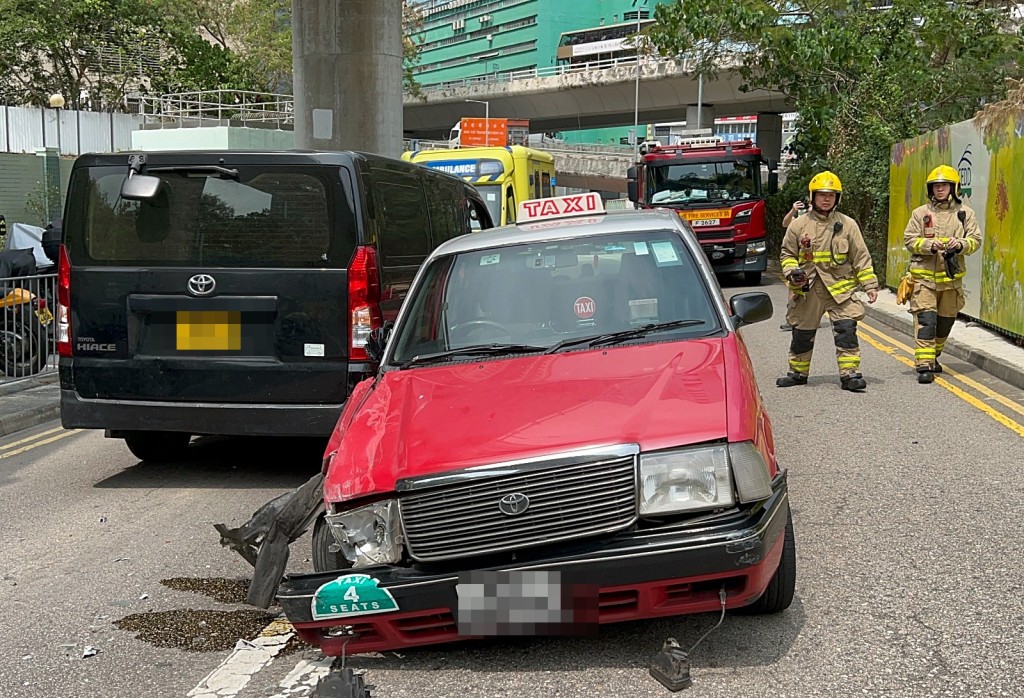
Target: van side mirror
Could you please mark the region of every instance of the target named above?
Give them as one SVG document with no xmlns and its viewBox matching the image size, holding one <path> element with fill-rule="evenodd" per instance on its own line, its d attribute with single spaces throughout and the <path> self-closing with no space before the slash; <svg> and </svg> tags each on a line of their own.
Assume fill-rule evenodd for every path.
<svg viewBox="0 0 1024 698">
<path fill-rule="evenodd" d="M 383 355 L 386 345 L 394 326 L 392 321 L 388 321 L 381 327 L 373 329 L 370 333 L 367 339 L 367 343 L 365 348 L 368 356 L 375 363 L 379 363 Z"/>
<path fill-rule="evenodd" d="M 773 313 L 773 305 L 770 296 L 763 292 L 751 292 L 738 294 L 730 298 L 730 307 L 733 314 L 733 319 L 739 327 L 769 319 Z"/>
<path fill-rule="evenodd" d="M 142 200 L 151 199 L 157 195 L 161 185 L 161 179 L 155 176 L 135 174 L 131 174 L 123 181 L 120 193 L 121 198 L 127 200 Z"/>
<path fill-rule="evenodd" d="M 630 201 L 635 204 L 639 202 L 638 179 L 638 168 L 634 166 L 627 169 L 627 196 Z"/>
</svg>

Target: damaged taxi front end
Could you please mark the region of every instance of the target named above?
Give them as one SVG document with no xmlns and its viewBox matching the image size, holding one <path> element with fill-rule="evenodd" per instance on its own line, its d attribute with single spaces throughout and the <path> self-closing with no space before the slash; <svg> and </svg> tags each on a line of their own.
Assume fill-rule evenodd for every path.
<svg viewBox="0 0 1024 698">
<path fill-rule="evenodd" d="M 738 326 L 770 316 L 770 302 L 764 294 L 740 294 L 727 306 L 692 234 L 677 217 L 654 212 L 626 213 L 505 228 L 451 241 L 434 252 L 417 277 L 375 376 L 357 386 L 326 449 L 324 489 L 326 512 L 314 528 L 314 574 L 286 576 L 276 595 L 299 636 L 330 655 L 432 644 L 471 637 L 589 633 L 604 623 L 739 608 L 770 614 L 787 608 L 793 596 L 795 556 L 785 473 L 776 464 L 770 421 L 763 407 Z"/>
</svg>

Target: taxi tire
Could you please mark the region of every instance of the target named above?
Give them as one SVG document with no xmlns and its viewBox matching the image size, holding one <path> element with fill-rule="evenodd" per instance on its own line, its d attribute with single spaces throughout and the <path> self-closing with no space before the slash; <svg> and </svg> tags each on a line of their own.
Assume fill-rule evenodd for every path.
<svg viewBox="0 0 1024 698">
<path fill-rule="evenodd" d="M 745 285 L 756 286 L 761 285 L 762 275 L 763 272 L 759 271 L 754 272 L 743 272 L 744 279 Z"/>
<path fill-rule="evenodd" d="M 184 458 L 191 438 L 191 434 L 175 432 L 130 431 L 124 435 L 125 443 L 132 454 L 142 461 L 154 463 L 164 463 L 178 461 Z"/>
<path fill-rule="evenodd" d="M 315 572 L 329 572 L 347 569 L 351 568 L 352 563 L 340 552 L 331 552 L 330 547 L 335 541 L 323 513 L 316 520 L 313 528 L 312 539 L 312 564 Z"/>
<path fill-rule="evenodd" d="M 737 613 L 748 615 L 772 614 L 781 612 L 791 605 L 795 591 L 796 571 L 796 563 L 795 540 L 791 514 L 788 514 L 784 537 L 784 544 L 780 563 L 764 593 L 753 603 L 745 607 L 737 609 Z"/>
</svg>

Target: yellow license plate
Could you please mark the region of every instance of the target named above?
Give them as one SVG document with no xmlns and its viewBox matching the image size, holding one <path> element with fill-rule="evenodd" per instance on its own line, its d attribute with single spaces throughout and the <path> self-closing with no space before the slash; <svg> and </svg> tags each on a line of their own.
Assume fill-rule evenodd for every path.
<svg viewBox="0 0 1024 698">
<path fill-rule="evenodd" d="M 687 220 L 718 219 L 727 219 L 731 217 L 731 211 L 727 209 L 723 210 L 685 210 L 680 212 L 680 215 Z"/>
<path fill-rule="evenodd" d="M 180 351 L 229 351 L 241 349 L 241 313 L 237 311 L 177 311 L 176 316 L 177 331 L 176 336 L 176 348 Z"/>
</svg>

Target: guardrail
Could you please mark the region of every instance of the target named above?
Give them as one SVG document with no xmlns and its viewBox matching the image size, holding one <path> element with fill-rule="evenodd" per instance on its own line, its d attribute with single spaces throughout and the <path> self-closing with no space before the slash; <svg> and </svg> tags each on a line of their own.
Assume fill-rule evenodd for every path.
<svg viewBox="0 0 1024 698">
<path fill-rule="evenodd" d="M 561 154 L 570 155 L 588 155 L 622 157 L 633 158 L 633 146 L 578 145 L 559 143 L 542 143 L 536 145 L 532 144 L 528 147 L 556 155 Z M 451 148 L 448 141 L 438 141 L 411 139 L 403 139 L 403 150 L 408 151 L 413 149 L 420 150 L 447 149 Z"/>
<path fill-rule="evenodd" d="M 57 371 L 56 344 L 56 274 L 44 274 L 32 276 L 9 278 L 0 278 L 0 383 L 10 383 Z"/>
<path fill-rule="evenodd" d="M 558 65 L 488 74 L 484 75 L 439 83 L 421 87 L 421 93 L 441 91 L 453 88 L 505 83 L 531 79 L 592 72 L 596 70 L 605 70 L 617 68 L 635 68 L 638 63 L 637 57 L 626 57 L 582 63 Z M 685 57 L 677 59 L 649 56 L 642 56 L 639 61 L 641 68 L 648 69 L 662 65 L 677 65 L 682 72 L 692 72 L 696 67 L 695 59 Z M 719 65 L 720 70 L 738 65 L 739 58 L 735 56 Z"/>
</svg>

